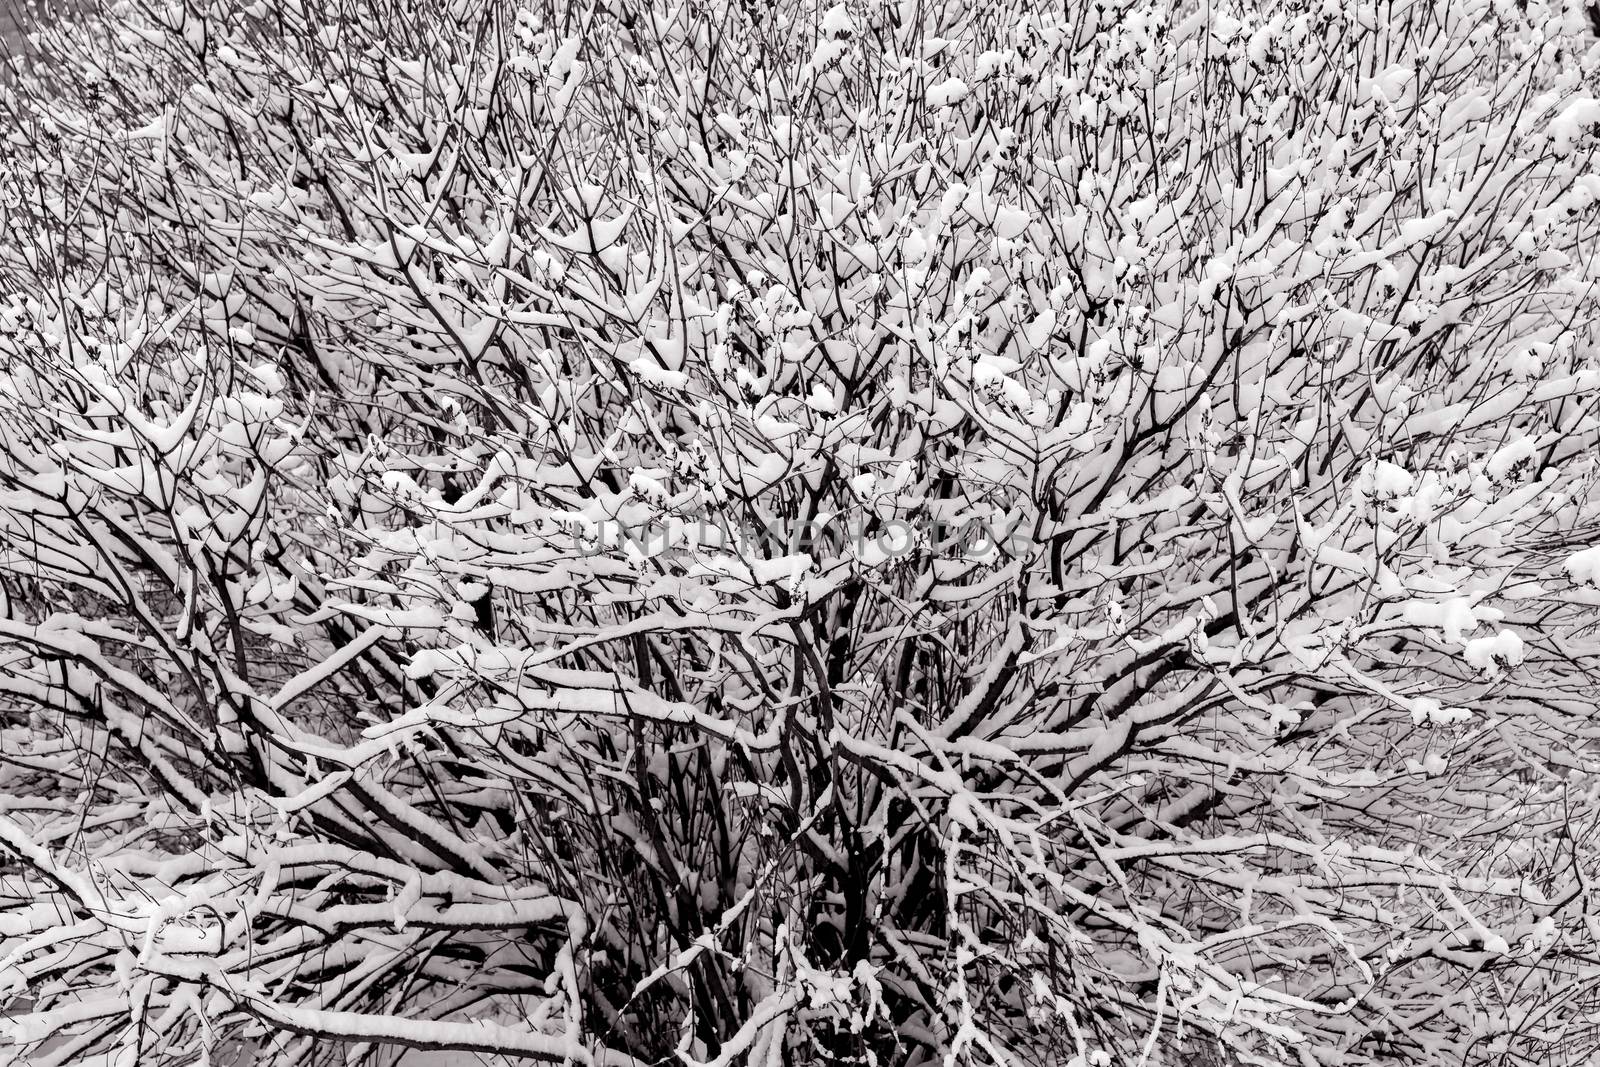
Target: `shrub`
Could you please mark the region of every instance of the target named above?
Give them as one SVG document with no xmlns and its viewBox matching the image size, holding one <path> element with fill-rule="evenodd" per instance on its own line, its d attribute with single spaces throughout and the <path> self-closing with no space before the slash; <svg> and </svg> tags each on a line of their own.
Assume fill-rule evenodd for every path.
<svg viewBox="0 0 1600 1067">
<path fill-rule="evenodd" d="M 0 716 L 0 967 L 11 1039 L 42 1063 L 180 1063 L 239 1041 L 274 1064 L 391 1060 L 409 1048 L 600 1064 L 1101 1064 L 1209 1057 L 1253 1064 L 1583 1062 L 1595 1047 L 1594 810 L 1595 529 L 1596 65 L 1581 10 L 1498 3 L 1000 4 L 601 1 L 588 5 L 326 0 L 164 5 L 122 0 L 96 17 L 54 29 L 8 90 L 0 319 Z"/>
</svg>

